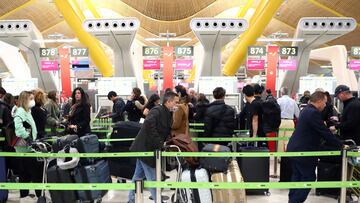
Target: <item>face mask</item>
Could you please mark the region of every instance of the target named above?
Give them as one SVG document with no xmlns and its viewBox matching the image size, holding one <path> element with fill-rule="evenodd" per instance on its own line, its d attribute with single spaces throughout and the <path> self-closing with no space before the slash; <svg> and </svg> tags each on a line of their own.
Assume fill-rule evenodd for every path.
<svg viewBox="0 0 360 203">
<path fill-rule="evenodd" d="M 29 108 L 31 108 L 35 106 L 35 101 L 34 100 L 30 100 L 29 103 Z"/>
</svg>

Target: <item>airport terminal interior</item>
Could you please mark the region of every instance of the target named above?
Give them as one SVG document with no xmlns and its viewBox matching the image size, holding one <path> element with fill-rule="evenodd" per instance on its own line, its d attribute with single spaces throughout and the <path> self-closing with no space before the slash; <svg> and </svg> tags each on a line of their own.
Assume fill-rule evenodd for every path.
<svg viewBox="0 0 360 203">
<path fill-rule="evenodd" d="M 77 202 L 132 203 L 155 202 L 194 203 L 281 203 L 360 202 L 360 0 L 0 0 L 0 203 L 73 203 Z"/>
</svg>

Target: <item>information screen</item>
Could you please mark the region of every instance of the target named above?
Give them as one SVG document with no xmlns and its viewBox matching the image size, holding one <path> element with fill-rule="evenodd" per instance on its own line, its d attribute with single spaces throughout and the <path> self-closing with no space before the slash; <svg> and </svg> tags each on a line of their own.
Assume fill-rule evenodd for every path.
<svg viewBox="0 0 360 203">
<path fill-rule="evenodd" d="M 237 93 L 237 82 L 238 82 L 236 77 L 224 77 L 220 76 L 218 77 L 200 77 L 199 82 L 199 93 L 210 94 L 212 94 L 214 89 L 217 87 L 223 87 L 226 91 L 227 94 L 232 94 Z"/>
<path fill-rule="evenodd" d="M 305 91 L 307 90 L 311 92 L 312 94 L 317 88 L 321 88 L 327 91 L 331 94 L 334 94 L 334 91 L 336 87 L 336 78 L 334 77 L 300 77 L 299 89 L 299 93 L 301 94 Z"/>
<path fill-rule="evenodd" d="M 105 95 L 106 95 L 110 92 L 108 91 L 116 91 L 118 95 L 130 95 L 132 91 L 133 88 L 137 86 L 136 79 L 135 77 L 113 77 L 111 78 L 99 78 L 97 82 L 98 92 L 98 94 Z"/>
<path fill-rule="evenodd" d="M 30 91 L 35 89 L 38 88 L 38 79 L 36 78 L 22 79 L 8 78 L 4 78 L 6 79 L 2 79 L 2 87 L 9 93 L 10 93 L 15 96 L 15 95 L 19 95 L 22 91 Z"/>
</svg>

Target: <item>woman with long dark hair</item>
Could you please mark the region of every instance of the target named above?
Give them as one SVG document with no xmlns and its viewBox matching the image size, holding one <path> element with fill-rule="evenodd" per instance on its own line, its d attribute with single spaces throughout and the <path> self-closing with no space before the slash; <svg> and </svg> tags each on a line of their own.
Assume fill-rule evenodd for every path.
<svg viewBox="0 0 360 203">
<path fill-rule="evenodd" d="M 88 97 L 84 91 L 81 87 L 76 87 L 72 93 L 72 104 L 68 118 L 68 123 L 69 121 L 68 128 L 69 132 L 72 133 L 76 134 L 80 137 L 86 135 L 86 134 L 91 132 L 90 123 L 91 118 L 90 117 L 90 105 L 88 99 Z"/>
<path fill-rule="evenodd" d="M 131 97 L 127 102 L 124 109 L 128 114 L 128 120 L 130 121 L 139 122 L 143 115 L 144 104 L 146 103 L 146 99 L 142 96 L 141 95 L 141 90 L 138 88 L 136 87 L 132 89 Z"/>
<path fill-rule="evenodd" d="M 143 115 L 146 116 L 147 116 L 151 109 L 155 107 L 156 106 L 160 105 L 160 98 L 158 94 L 154 94 L 152 95 L 151 95 L 149 99 L 144 108 Z"/>
</svg>

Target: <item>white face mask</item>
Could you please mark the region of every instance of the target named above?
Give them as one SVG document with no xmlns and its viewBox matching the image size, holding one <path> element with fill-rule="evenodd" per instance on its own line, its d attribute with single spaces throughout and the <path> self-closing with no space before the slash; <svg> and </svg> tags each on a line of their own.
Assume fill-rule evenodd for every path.
<svg viewBox="0 0 360 203">
<path fill-rule="evenodd" d="M 35 101 L 34 100 L 30 100 L 28 106 L 29 104 L 29 108 L 31 108 L 35 106 Z"/>
</svg>

